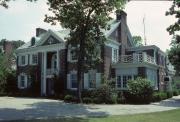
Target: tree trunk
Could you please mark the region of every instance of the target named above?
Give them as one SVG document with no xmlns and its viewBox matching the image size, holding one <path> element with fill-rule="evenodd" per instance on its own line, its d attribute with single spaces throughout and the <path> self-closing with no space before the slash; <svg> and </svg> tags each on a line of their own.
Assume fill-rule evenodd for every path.
<svg viewBox="0 0 180 122">
<path fill-rule="evenodd" d="M 80 47 L 78 48 L 80 48 L 78 52 L 78 56 L 77 71 L 77 75 L 78 87 L 77 91 L 78 97 L 78 102 L 82 103 L 81 90 L 82 92 L 82 84 L 83 80 L 82 77 L 84 62 L 85 47 L 84 38 L 85 40 L 86 27 L 83 28 L 83 33 L 81 34 L 80 41 Z"/>
</svg>

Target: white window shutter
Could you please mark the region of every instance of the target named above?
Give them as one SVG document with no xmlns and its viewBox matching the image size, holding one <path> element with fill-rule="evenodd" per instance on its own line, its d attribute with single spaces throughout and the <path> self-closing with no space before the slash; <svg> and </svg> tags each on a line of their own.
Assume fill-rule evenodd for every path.
<svg viewBox="0 0 180 122">
<path fill-rule="evenodd" d="M 68 56 L 67 59 L 69 63 L 71 60 L 71 56 L 70 49 L 68 49 L 68 53 L 67 56 Z"/>
<path fill-rule="evenodd" d="M 28 79 L 27 75 L 23 75 L 25 76 L 25 86 L 23 87 L 27 88 L 28 86 Z"/>
<path fill-rule="evenodd" d="M 28 65 L 28 55 L 25 55 L 25 65 Z"/>
<path fill-rule="evenodd" d="M 70 74 L 67 74 L 67 89 L 70 89 L 71 87 L 70 82 L 71 82 L 70 78 Z"/>
<path fill-rule="evenodd" d="M 89 77 L 88 73 L 84 73 L 84 89 L 88 89 L 89 83 Z"/>
<path fill-rule="evenodd" d="M 18 75 L 18 80 L 17 83 L 19 89 L 20 87 L 20 82 L 21 78 L 20 80 L 20 75 Z"/>
<path fill-rule="evenodd" d="M 100 87 L 101 81 L 101 73 L 96 73 L 96 87 Z"/>
<path fill-rule="evenodd" d="M 29 55 L 30 60 L 29 58 L 29 64 L 32 64 L 32 55 L 33 54 Z"/>
<path fill-rule="evenodd" d="M 17 63 L 19 67 L 20 64 L 20 56 L 17 56 Z"/>
</svg>

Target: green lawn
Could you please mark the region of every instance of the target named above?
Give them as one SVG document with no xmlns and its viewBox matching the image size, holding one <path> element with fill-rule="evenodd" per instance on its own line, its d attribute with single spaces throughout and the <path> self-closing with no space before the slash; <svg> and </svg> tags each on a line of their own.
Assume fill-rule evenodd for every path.
<svg viewBox="0 0 180 122">
<path fill-rule="evenodd" d="M 37 120 L 21 121 L 17 121 L 20 122 L 180 122 L 180 109 L 176 109 L 178 110 L 174 110 L 162 112 L 151 113 L 145 114 L 128 115 L 114 116 L 103 117 L 95 118 L 65 118 L 49 120 Z M 13 122 L 12 120 L 11 122 Z"/>
</svg>

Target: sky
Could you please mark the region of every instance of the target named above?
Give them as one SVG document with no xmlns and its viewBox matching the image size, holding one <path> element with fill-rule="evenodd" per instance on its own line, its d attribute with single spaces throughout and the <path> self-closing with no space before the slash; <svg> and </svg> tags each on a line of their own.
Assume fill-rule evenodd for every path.
<svg viewBox="0 0 180 122">
<path fill-rule="evenodd" d="M 127 23 L 130 29 L 132 35 L 139 35 L 144 38 L 143 29 L 143 18 L 145 15 L 145 22 L 146 32 L 147 44 L 150 45 L 156 45 L 161 48 L 164 52 L 167 49 L 169 49 L 169 45 L 171 41 L 172 36 L 169 36 L 168 32 L 166 30 L 167 27 L 175 22 L 175 18 L 172 16 L 165 16 L 165 12 L 169 9 L 172 3 L 171 1 L 131 1 L 126 4 L 125 9 L 126 14 L 127 12 Z M 48 7 L 45 0 L 40 0 L 34 3 L 28 2 L 24 0 L 16 0 L 15 2 L 13 1 L 9 3 L 9 8 L 7 9 L 0 7 L 0 39 L 7 38 L 5 39 L 12 40 L 22 40 L 26 42 L 30 40 L 32 36 L 35 36 L 35 29 L 39 27 L 46 29 L 60 30 L 61 29 L 60 25 L 52 26 L 50 24 L 43 22 L 45 14 L 49 13 L 48 8 Z"/>
</svg>

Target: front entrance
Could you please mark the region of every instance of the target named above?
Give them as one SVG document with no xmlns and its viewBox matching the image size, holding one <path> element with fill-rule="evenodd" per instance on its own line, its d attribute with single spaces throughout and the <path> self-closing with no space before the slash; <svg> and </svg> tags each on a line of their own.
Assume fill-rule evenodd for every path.
<svg viewBox="0 0 180 122">
<path fill-rule="evenodd" d="M 54 80 L 51 78 L 47 78 L 46 91 L 47 96 L 51 96 L 54 95 Z"/>
</svg>

